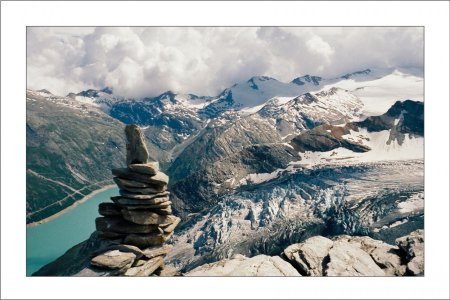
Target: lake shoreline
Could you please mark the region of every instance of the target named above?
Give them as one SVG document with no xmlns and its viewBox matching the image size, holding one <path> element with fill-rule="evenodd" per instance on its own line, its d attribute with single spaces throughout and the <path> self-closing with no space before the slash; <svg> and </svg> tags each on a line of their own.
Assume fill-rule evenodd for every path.
<svg viewBox="0 0 450 300">
<path fill-rule="evenodd" d="M 109 189 L 116 186 L 115 184 L 109 184 L 111 185 L 107 185 L 88 194 L 79 200 L 76 201 L 71 205 L 65 208 L 59 212 L 41 220 L 27 224 L 26 223 L 26 228 L 31 228 L 48 222 L 58 218 L 59 217 L 75 208 L 80 204 L 84 203 L 95 195 L 99 193 Z"/>
</svg>

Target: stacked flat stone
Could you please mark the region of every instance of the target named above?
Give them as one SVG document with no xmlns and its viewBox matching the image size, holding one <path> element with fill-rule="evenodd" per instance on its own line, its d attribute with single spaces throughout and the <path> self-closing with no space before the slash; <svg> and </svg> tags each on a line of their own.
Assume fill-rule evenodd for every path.
<svg viewBox="0 0 450 300">
<path fill-rule="evenodd" d="M 169 177 L 160 171 L 158 162 L 148 162 L 149 157 L 143 134 L 137 125 L 128 125 L 125 129 L 127 141 L 127 168 L 112 169 L 114 180 L 119 188 L 120 195 L 111 197 L 112 202 L 107 202 L 99 204 L 99 212 L 103 217 L 96 218 L 96 228 L 100 237 L 104 239 L 108 239 L 116 243 L 111 249 L 93 258 L 91 262 L 94 266 L 118 270 L 118 273 L 128 276 L 149 276 L 155 272 L 162 275 L 169 273 L 164 267 L 164 256 L 170 251 L 171 247 L 164 244 L 171 236 L 180 219 L 172 214 L 171 204 L 167 188 Z"/>
</svg>

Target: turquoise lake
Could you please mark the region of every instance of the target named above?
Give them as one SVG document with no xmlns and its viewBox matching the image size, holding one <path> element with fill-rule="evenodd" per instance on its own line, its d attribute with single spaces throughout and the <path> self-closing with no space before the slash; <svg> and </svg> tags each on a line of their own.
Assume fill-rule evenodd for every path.
<svg viewBox="0 0 450 300">
<path fill-rule="evenodd" d="M 28 277 L 43 266 L 53 261 L 75 245 L 87 239 L 95 229 L 95 218 L 99 217 L 98 210 L 98 204 L 102 202 L 108 201 L 111 196 L 118 195 L 118 188 L 114 187 L 94 195 L 85 202 L 80 204 L 73 209 L 53 220 L 31 228 L 27 228 L 26 235 L 26 273 Z"/>
</svg>

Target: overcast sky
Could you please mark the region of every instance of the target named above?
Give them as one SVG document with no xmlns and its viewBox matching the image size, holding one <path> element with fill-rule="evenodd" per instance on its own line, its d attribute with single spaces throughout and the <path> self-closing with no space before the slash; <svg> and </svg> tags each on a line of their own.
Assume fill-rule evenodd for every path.
<svg viewBox="0 0 450 300">
<path fill-rule="evenodd" d="M 90 88 L 100 89 L 106 86 L 112 87 L 115 94 L 130 97 L 155 96 L 167 90 L 183 93 L 192 93 L 202 95 L 215 95 L 225 88 L 237 82 L 242 82 L 255 75 L 267 75 L 287 83 L 296 77 L 307 74 L 331 77 L 371 67 L 406 67 L 423 68 L 423 29 L 399 27 L 369 28 L 333 28 L 283 27 L 209 28 L 177 27 L 167 28 L 151 27 L 137 28 L 120 27 L 87 28 L 29 27 L 27 34 L 27 88 L 36 89 L 46 88 L 55 94 L 64 95 L 70 92 L 77 92 Z"/>
</svg>

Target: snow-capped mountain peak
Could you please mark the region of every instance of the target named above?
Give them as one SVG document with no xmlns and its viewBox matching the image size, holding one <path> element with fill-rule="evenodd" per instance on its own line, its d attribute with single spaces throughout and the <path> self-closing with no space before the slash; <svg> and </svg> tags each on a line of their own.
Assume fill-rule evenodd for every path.
<svg viewBox="0 0 450 300">
<path fill-rule="evenodd" d="M 357 71 L 350 73 L 344 74 L 346 75 L 341 76 L 341 78 L 345 79 L 349 79 L 349 78 L 361 75 L 367 75 L 373 71 L 370 69 L 364 69 L 366 70 Z"/>
<path fill-rule="evenodd" d="M 304 130 L 315 127 L 320 124 L 325 124 L 329 123 L 336 124 L 344 123 L 353 120 L 358 120 L 361 116 L 363 104 L 359 98 L 347 90 L 336 88 L 314 93 L 306 93 L 296 97 L 275 97 L 267 101 L 266 103 L 257 113 L 260 117 L 272 119 L 280 134 L 285 139 L 299 133 Z"/>
<path fill-rule="evenodd" d="M 319 90 L 321 78 L 316 76 L 311 76 L 307 75 L 302 77 L 296 78 L 299 80 L 288 83 L 282 82 L 274 78 L 266 76 L 255 76 L 243 83 L 236 84 L 225 90 L 203 111 L 207 116 L 214 117 L 221 114 L 225 111 L 229 110 L 251 112 L 257 111 L 260 106 L 264 105 L 266 101 L 274 97 L 294 97 L 312 91 Z"/>
<path fill-rule="evenodd" d="M 320 83 L 322 80 L 322 78 L 318 76 L 314 76 L 307 75 L 300 77 L 298 77 L 296 78 L 291 81 L 291 83 L 301 86 L 307 84 L 305 83 L 310 83 L 316 86 L 320 85 Z"/>
</svg>

